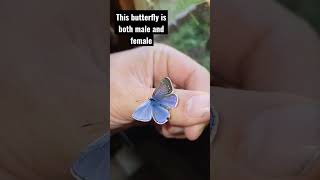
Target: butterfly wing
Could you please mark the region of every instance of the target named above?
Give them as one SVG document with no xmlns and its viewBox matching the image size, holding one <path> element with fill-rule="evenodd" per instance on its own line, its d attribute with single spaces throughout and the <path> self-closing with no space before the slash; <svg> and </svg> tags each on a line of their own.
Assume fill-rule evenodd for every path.
<svg viewBox="0 0 320 180">
<path fill-rule="evenodd" d="M 139 121 L 146 122 L 150 121 L 152 118 L 152 107 L 151 102 L 152 101 L 148 100 L 146 101 L 139 106 L 137 108 L 132 115 L 132 119 L 133 117 L 134 119 Z"/>
<path fill-rule="evenodd" d="M 163 97 L 172 93 L 173 89 L 171 80 L 167 77 L 163 79 L 160 82 L 160 84 L 158 88 L 157 87 L 153 93 L 152 98 L 159 100 L 160 99 Z"/>
<path fill-rule="evenodd" d="M 146 101 L 146 102 L 139 106 L 133 114 L 132 117 L 137 120 L 145 122 L 149 121 L 153 118 L 156 123 L 159 124 L 165 124 L 170 116 L 169 109 L 176 107 L 178 100 L 177 96 L 174 94 L 170 94 L 173 92 L 173 88 L 171 80 L 167 77 L 160 81 L 160 85 L 159 86 L 153 93 L 151 100 Z"/>
<path fill-rule="evenodd" d="M 154 120 L 156 123 L 161 125 L 166 123 L 167 122 L 169 117 L 170 117 L 169 111 L 165 108 L 161 106 L 157 103 L 156 103 L 152 105 L 152 116 Z"/>
<path fill-rule="evenodd" d="M 178 102 L 178 98 L 176 94 L 170 94 L 168 95 L 167 95 L 163 97 L 159 100 L 158 101 L 159 104 L 169 110 L 170 109 L 175 108 L 177 106 Z"/>
</svg>

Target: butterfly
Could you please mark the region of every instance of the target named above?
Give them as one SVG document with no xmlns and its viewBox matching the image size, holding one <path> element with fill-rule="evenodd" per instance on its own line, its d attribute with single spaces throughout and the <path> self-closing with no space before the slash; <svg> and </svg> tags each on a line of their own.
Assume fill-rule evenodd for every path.
<svg viewBox="0 0 320 180">
<path fill-rule="evenodd" d="M 160 84 L 158 88 L 156 88 L 152 95 L 152 97 L 147 100 L 139 106 L 136 109 L 132 115 L 132 118 L 138 121 L 147 122 L 149 122 L 152 118 L 156 123 L 161 125 L 166 123 L 170 117 L 170 115 L 169 110 L 176 107 L 178 103 L 178 97 L 177 95 L 173 93 L 173 87 L 170 78 L 166 77 L 160 81 Z"/>
</svg>

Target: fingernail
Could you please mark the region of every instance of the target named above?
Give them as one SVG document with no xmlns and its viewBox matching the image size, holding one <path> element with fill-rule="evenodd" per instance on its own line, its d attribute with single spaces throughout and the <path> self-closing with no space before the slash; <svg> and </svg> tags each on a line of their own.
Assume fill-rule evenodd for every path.
<svg viewBox="0 0 320 180">
<path fill-rule="evenodd" d="M 189 99 L 187 103 L 187 112 L 190 117 L 195 118 L 201 118 L 205 116 L 210 113 L 210 99 L 209 95 L 200 95 L 198 96 L 194 96 Z"/>
</svg>

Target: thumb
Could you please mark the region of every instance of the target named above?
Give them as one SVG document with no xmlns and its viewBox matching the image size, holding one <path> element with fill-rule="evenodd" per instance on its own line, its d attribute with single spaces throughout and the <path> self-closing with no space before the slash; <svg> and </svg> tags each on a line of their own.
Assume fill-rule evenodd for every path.
<svg viewBox="0 0 320 180">
<path fill-rule="evenodd" d="M 177 94 L 179 101 L 177 107 L 171 110 L 170 115 L 171 113 L 171 117 L 169 121 L 170 124 L 176 126 L 181 126 L 183 127 L 195 125 L 203 123 L 208 122 L 210 117 L 210 98 L 209 93 L 208 93 L 200 91 L 183 90 L 177 89 L 174 94 Z"/>
<path fill-rule="evenodd" d="M 178 103 L 177 107 L 170 110 L 170 117 L 169 121 L 170 125 L 178 126 L 182 127 L 194 125 L 209 121 L 210 115 L 210 98 L 209 93 L 198 91 L 184 90 L 176 89 L 174 93 L 178 96 Z M 137 92 L 132 96 L 128 96 L 126 103 L 126 108 L 128 113 L 127 116 L 132 114 L 135 110 L 142 102 L 141 100 L 146 100 L 148 96 L 150 98 L 153 91 L 142 89 L 138 92 Z M 133 103 L 127 103 L 131 101 Z"/>
</svg>

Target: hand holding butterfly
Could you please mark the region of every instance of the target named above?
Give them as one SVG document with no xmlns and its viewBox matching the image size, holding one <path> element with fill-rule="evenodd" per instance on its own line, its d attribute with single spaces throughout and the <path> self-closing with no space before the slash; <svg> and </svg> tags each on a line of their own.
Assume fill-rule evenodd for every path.
<svg viewBox="0 0 320 180">
<path fill-rule="evenodd" d="M 152 95 L 154 91 L 154 87 L 158 87 L 162 79 L 166 77 L 170 78 L 175 88 L 174 92 L 179 97 L 179 101 L 177 107 L 170 110 L 170 118 L 168 122 L 162 126 L 158 126 L 160 131 L 165 137 L 172 138 L 187 138 L 190 140 L 194 140 L 198 138 L 209 121 L 210 113 L 210 98 L 209 94 L 210 86 L 210 76 L 208 71 L 189 57 L 178 51 L 166 45 L 157 44 L 152 47 L 143 47 L 112 54 L 110 57 L 111 76 L 110 83 L 111 90 L 110 95 L 110 127 L 111 131 L 120 130 L 136 124 L 132 116 L 133 111 L 144 101 L 149 99 Z"/>
</svg>

